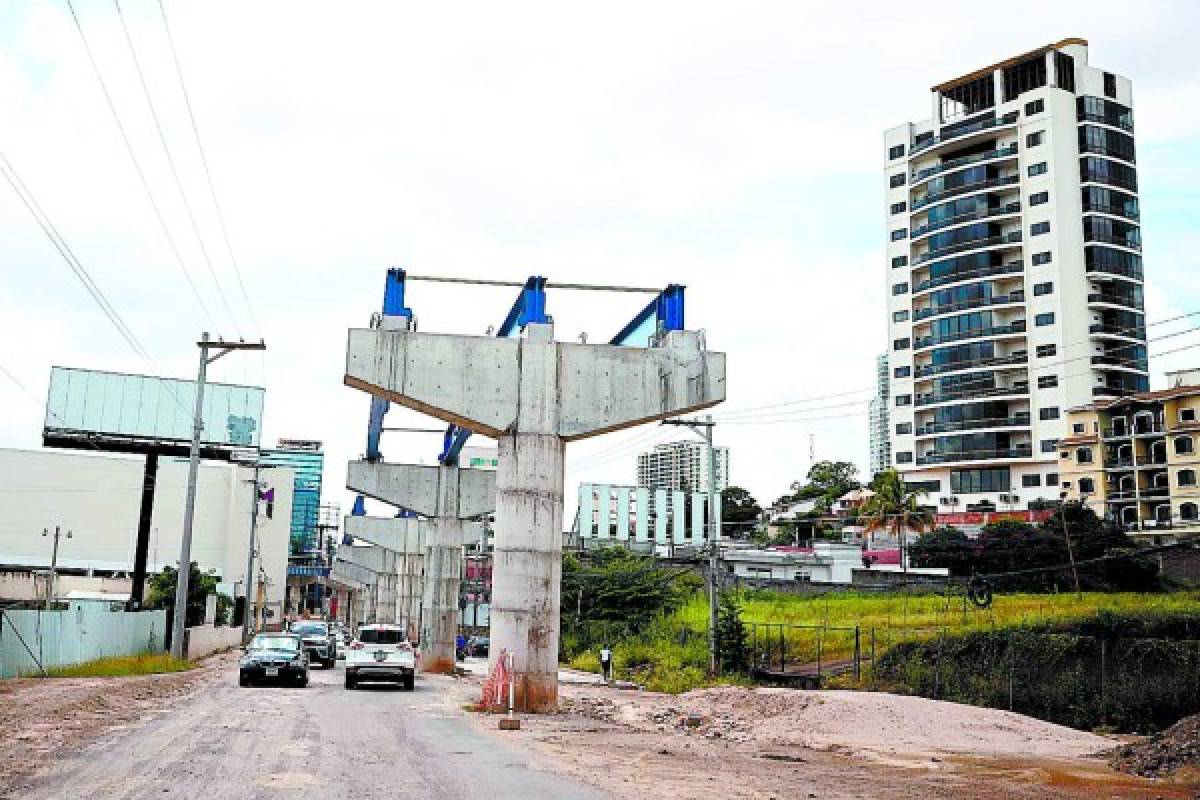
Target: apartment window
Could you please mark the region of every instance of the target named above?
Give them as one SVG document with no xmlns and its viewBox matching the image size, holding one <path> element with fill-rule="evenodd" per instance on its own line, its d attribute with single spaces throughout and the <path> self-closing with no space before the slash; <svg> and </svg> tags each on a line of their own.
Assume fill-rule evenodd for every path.
<svg viewBox="0 0 1200 800">
<path fill-rule="evenodd" d="M 1057 486 L 1059 479 L 1058 473 L 1047 473 L 1045 477 L 1045 485 L 1049 487 Z"/>
<path fill-rule="evenodd" d="M 1095 494 L 1095 487 L 1094 480 L 1090 478 L 1084 477 L 1085 478 L 1080 478 L 1078 488 L 1081 495 Z"/>
<path fill-rule="evenodd" d="M 1039 418 L 1042 420 L 1051 420 L 1060 418 L 1060 409 L 1057 407 L 1044 407 L 1039 410 Z"/>
<path fill-rule="evenodd" d="M 892 214 L 899 214 L 905 212 L 907 208 L 906 202 L 903 201 L 898 203 L 893 203 L 890 210 Z"/>
<path fill-rule="evenodd" d="M 1039 487 L 1041 484 L 1041 475 L 1037 474 L 1027 474 L 1022 476 L 1022 486 L 1027 488 L 1034 487 Z"/>
<path fill-rule="evenodd" d="M 1186 436 L 1184 437 L 1177 437 L 1174 441 L 1174 447 L 1176 455 L 1188 455 L 1193 454 L 1194 450 L 1193 441 L 1191 437 Z"/>
<path fill-rule="evenodd" d="M 1089 464 L 1093 463 L 1093 456 L 1092 449 L 1087 447 L 1085 447 L 1076 449 L 1076 461 L 1080 464 Z"/>
<path fill-rule="evenodd" d="M 1177 482 L 1179 486 L 1184 487 L 1196 486 L 1196 474 L 1194 470 L 1190 469 L 1179 470 L 1177 477 Z"/>
<path fill-rule="evenodd" d="M 912 433 L 913 425 L 909 422 L 895 424 L 895 431 L 897 435 L 908 435 Z"/>
<path fill-rule="evenodd" d="M 1196 422 L 1196 409 L 1192 408 L 1186 408 L 1179 411 L 1179 418 L 1180 422 Z"/>
<path fill-rule="evenodd" d="M 1103 89 L 1105 96 L 1114 99 L 1116 98 L 1116 82 L 1115 75 L 1111 73 L 1105 72 L 1103 75 Z"/>
<path fill-rule="evenodd" d="M 889 181 L 889 185 L 893 188 L 903 186 L 906 181 L 906 177 L 904 173 L 898 173 L 890 176 Z"/>
<path fill-rule="evenodd" d="M 1033 254 L 1031 259 L 1032 265 L 1037 266 L 1046 264 L 1051 262 L 1052 258 L 1051 252 L 1043 252 L 1039 253 Z"/>
<path fill-rule="evenodd" d="M 889 148 L 888 155 L 889 160 L 892 160 L 903 157 L 905 153 L 905 145 L 899 144 Z"/>
<path fill-rule="evenodd" d="M 1006 468 L 991 468 L 989 469 L 968 469 L 951 471 L 951 492 L 958 493 L 1007 492 L 1011 485 L 1010 471 Z"/>
<path fill-rule="evenodd" d="M 1038 131 L 1033 133 L 1028 134 L 1026 138 L 1026 147 L 1033 147 L 1041 145 L 1044 139 L 1044 131 Z"/>
<path fill-rule="evenodd" d="M 1198 518 L 1198 511 L 1197 504 L 1193 503 L 1185 503 L 1180 506 L 1180 516 L 1181 520 L 1194 521 Z"/>
<path fill-rule="evenodd" d="M 892 291 L 893 297 L 907 293 L 909 289 L 909 284 L 906 282 L 900 282 L 892 286 Z"/>
<path fill-rule="evenodd" d="M 894 378 L 908 378 L 911 374 L 911 367 L 907 366 L 899 366 L 894 368 Z"/>
<path fill-rule="evenodd" d="M 907 349 L 910 347 L 910 339 L 906 337 L 904 338 L 895 339 L 893 343 L 893 348 L 897 351 Z"/>
<path fill-rule="evenodd" d="M 1038 99 L 1033 101 L 1032 101 L 1025 104 L 1025 112 L 1026 116 L 1032 116 L 1041 112 L 1044 111 L 1044 99 Z"/>
<path fill-rule="evenodd" d="M 1045 345 L 1038 345 L 1035 350 L 1037 357 L 1050 357 L 1056 355 L 1056 345 L 1052 344 Z"/>
<path fill-rule="evenodd" d="M 892 268 L 899 268 L 907 266 L 908 262 L 908 258 L 905 254 L 901 256 L 896 256 L 891 259 L 891 264 Z"/>
<path fill-rule="evenodd" d="M 1058 375 L 1046 375 L 1044 376 L 1039 376 L 1037 383 L 1039 389 L 1057 388 L 1058 384 Z"/>
<path fill-rule="evenodd" d="M 1027 171 L 1029 177 L 1035 177 L 1046 173 L 1048 168 L 1046 162 L 1039 162 L 1028 166 Z"/>
<path fill-rule="evenodd" d="M 1050 225 L 1049 221 L 1043 221 L 1031 225 L 1030 230 L 1030 235 L 1033 236 L 1044 234 L 1050 232 Z"/>
<path fill-rule="evenodd" d="M 905 239 L 907 236 L 907 228 L 901 228 L 891 231 L 890 235 L 891 241 L 899 241 Z"/>
<path fill-rule="evenodd" d="M 911 463 L 913 460 L 913 455 L 911 451 L 901 451 L 896 453 L 896 463 L 903 464 Z"/>
<path fill-rule="evenodd" d="M 1055 320 L 1055 316 L 1053 312 L 1047 312 L 1035 316 L 1035 326 L 1041 327 L 1042 326 L 1048 326 L 1054 324 Z"/>
<path fill-rule="evenodd" d="M 899 407 L 904 406 L 908 406 L 912 404 L 912 398 L 910 394 L 903 394 L 895 396 L 895 405 Z"/>
<path fill-rule="evenodd" d="M 1042 205 L 1048 202 L 1048 191 L 1043 191 L 1030 195 L 1029 200 L 1029 205 L 1032 206 Z"/>
<path fill-rule="evenodd" d="M 1074 423 L 1072 426 L 1072 434 L 1083 434 L 1085 431 L 1085 425 L 1082 423 Z"/>
<path fill-rule="evenodd" d="M 1040 441 L 1040 451 L 1043 453 L 1053 453 L 1057 450 L 1058 444 L 1058 439 L 1046 439 Z"/>
<path fill-rule="evenodd" d="M 907 321 L 909 318 L 909 310 L 901 310 L 893 313 L 893 322 L 897 323 Z"/>
<path fill-rule="evenodd" d="M 1048 295 L 1053 293 L 1053 282 L 1042 282 L 1034 285 L 1033 290 L 1033 294 L 1036 296 L 1041 296 Z"/>
</svg>

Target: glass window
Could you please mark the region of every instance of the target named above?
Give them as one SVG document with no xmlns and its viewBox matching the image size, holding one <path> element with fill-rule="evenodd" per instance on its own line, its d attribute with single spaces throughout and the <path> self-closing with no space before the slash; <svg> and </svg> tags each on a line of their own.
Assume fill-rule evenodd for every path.
<svg viewBox="0 0 1200 800">
<path fill-rule="evenodd" d="M 1053 282 L 1042 282 L 1034 285 L 1033 290 L 1034 296 L 1041 296 L 1053 293 Z"/>
<path fill-rule="evenodd" d="M 912 433 L 913 423 L 906 422 L 896 424 L 895 431 L 897 435 L 907 435 Z"/>
<path fill-rule="evenodd" d="M 908 349 L 910 346 L 910 339 L 906 337 L 904 338 L 899 338 L 894 340 L 893 344 L 894 350 L 900 351 L 898 350 Z"/>
<path fill-rule="evenodd" d="M 1033 147 L 1041 145 L 1044 139 L 1044 131 L 1038 131 L 1033 133 L 1028 134 L 1026 138 L 1026 147 Z"/>
<path fill-rule="evenodd" d="M 1041 485 L 1041 474 L 1027 474 L 1022 476 L 1022 487 L 1037 487 Z"/>
<path fill-rule="evenodd" d="M 1036 353 L 1037 357 L 1048 357 L 1056 355 L 1056 345 L 1052 344 L 1046 345 L 1038 345 L 1036 348 Z"/>
<path fill-rule="evenodd" d="M 1035 223 L 1030 226 L 1030 235 L 1032 236 L 1041 235 L 1050 232 L 1050 225 L 1049 221 L 1044 221 L 1042 222 Z"/>
<path fill-rule="evenodd" d="M 1040 449 L 1042 453 L 1054 453 L 1057 449 L 1058 443 L 1058 439 L 1046 439 L 1040 441 Z"/>
<path fill-rule="evenodd" d="M 1055 315 L 1052 311 L 1047 313 L 1037 314 L 1035 317 L 1035 326 L 1046 326 L 1054 324 L 1055 320 Z"/>
<path fill-rule="evenodd" d="M 399 644 L 407 641 L 404 631 L 400 629 L 382 628 L 364 628 L 359 631 L 358 640 L 366 644 Z"/>
<path fill-rule="evenodd" d="M 1038 99 L 1033 101 L 1032 101 L 1025 104 L 1025 112 L 1026 116 L 1031 116 L 1040 113 L 1044 110 L 1044 99 Z"/>
<path fill-rule="evenodd" d="M 891 207 L 891 214 L 898 214 L 904 212 L 907 208 L 906 201 L 901 202 L 892 204 Z"/>
<path fill-rule="evenodd" d="M 911 367 L 907 366 L 899 366 L 894 368 L 894 378 L 908 378 L 911 374 Z"/>
<path fill-rule="evenodd" d="M 1050 252 L 1034 253 L 1031 259 L 1033 265 L 1037 266 L 1052 262 L 1052 256 Z"/>
<path fill-rule="evenodd" d="M 1045 482 L 1046 486 L 1051 487 L 1057 486 L 1059 478 L 1058 477 L 1058 473 L 1047 473 L 1045 477 Z"/>
<path fill-rule="evenodd" d="M 1073 423 L 1072 428 L 1072 432 L 1075 434 L 1083 434 L 1085 431 L 1085 425 L 1082 423 Z"/>
<path fill-rule="evenodd" d="M 1095 486 L 1093 478 L 1084 477 L 1079 479 L 1078 486 L 1079 493 L 1083 495 L 1094 494 L 1095 492 Z"/>
<path fill-rule="evenodd" d="M 909 312 L 905 310 L 893 312 L 893 321 L 899 323 L 908 320 L 909 316 Z"/>
<path fill-rule="evenodd" d="M 951 490 L 956 493 L 1006 492 L 1011 488 L 1010 470 L 1006 468 L 991 468 L 989 469 L 967 469 L 951 471 Z"/>
<path fill-rule="evenodd" d="M 889 148 L 888 155 L 889 160 L 892 160 L 903 157 L 905 153 L 905 145 L 899 144 Z"/>
<path fill-rule="evenodd" d="M 889 181 L 889 185 L 893 188 L 903 186 L 906 181 L 906 177 L 904 173 L 898 173 L 890 176 Z"/>
<path fill-rule="evenodd" d="M 1196 474 L 1194 470 L 1190 469 L 1179 470 L 1177 477 L 1178 486 L 1196 486 Z"/>
<path fill-rule="evenodd" d="M 909 284 L 906 282 L 900 282 L 892 286 L 892 294 L 895 296 L 904 294 L 909 291 Z"/>
<path fill-rule="evenodd" d="M 1057 407 L 1044 407 L 1039 410 L 1039 418 L 1042 420 L 1051 420 L 1060 418 L 1060 409 Z"/>
<path fill-rule="evenodd" d="M 908 394 L 901 394 L 895 396 L 895 406 L 909 406 L 912 402 L 912 397 Z"/>
<path fill-rule="evenodd" d="M 901 451 L 896 453 L 896 463 L 911 463 L 913 459 L 913 455 L 911 451 Z"/>
<path fill-rule="evenodd" d="M 1039 163 L 1032 164 L 1028 166 L 1027 171 L 1029 177 L 1033 177 L 1044 174 L 1046 173 L 1048 168 L 1046 162 L 1037 162 Z"/>
<path fill-rule="evenodd" d="M 1076 459 L 1078 464 L 1089 464 L 1093 463 L 1093 456 L 1092 449 L 1088 447 L 1081 447 L 1076 450 Z"/>
<path fill-rule="evenodd" d="M 1197 520 L 1198 514 L 1198 509 L 1196 503 L 1183 503 L 1180 507 L 1180 517 L 1182 520 L 1193 521 Z"/>
<path fill-rule="evenodd" d="M 1058 375 L 1045 375 L 1043 376 L 1039 376 L 1037 382 L 1038 388 L 1054 388 L 1058 386 Z"/>
<path fill-rule="evenodd" d="M 900 228 L 892 231 L 890 236 L 892 241 L 898 241 L 902 240 L 907 237 L 907 228 Z"/>
<path fill-rule="evenodd" d="M 1174 438 L 1174 444 L 1175 454 L 1184 455 L 1192 454 L 1194 450 L 1193 442 L 1192 438 L 1188 436 Z"/>
<path fill-rule="evenodd" d="M 892 268 L 898 268 L 907 266 L 908 262 L 908 258 L 905 254 L 904 256 L 896 256 L 891 259 L 891 264 Z"/>
<path fill-rule="evenodd" d="M 1092 182 L 1108 184 L 1133 192 L 1137 192 L 1137 178 L 1136 169 L 1126 164 L 1104 158 L 1092 156 L 1080 158 L 1080 177 L 1082 182 Z"/>
<path fill-rule="evenodd" d="M 1196 421 L 1196 409 L 1192 408 L 1186 408 L 1184 409 L 1180 409 L 1179 414 L 1179 418 L 1181 422 L 1192 422 Z"/>
<path fill-rule="evenodd" d="M 1116 79 L 1114 73 L 1104 72 L 1103 75 L 1103 90 L 1106 97 L 1112 98 L 1116 99 Z"/>
<path fill-rule="evenodd" d="M 1048 191 L 1043 191 L 1030 195 L 1029 200 L 1029 205 L 1034 206 L 1044 204 L 1048 202 Z"/>
</svg>

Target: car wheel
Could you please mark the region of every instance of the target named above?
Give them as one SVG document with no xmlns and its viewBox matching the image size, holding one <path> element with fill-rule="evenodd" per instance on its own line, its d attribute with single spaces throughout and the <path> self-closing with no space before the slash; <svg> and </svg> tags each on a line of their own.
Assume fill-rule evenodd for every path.
<svg viewBox="0 0 1200 800">
<path fill-rule="evenodd" d="M 346 689 L 354 689 L 356 686 L 356 679 L 352 674 L 348 673 L 345 676 L 344 685 Z"/>
<path fill-rule="evenodd" d="M 309 678 L 307 674 L 303 674 L 298 680 L 298 684 L 300 688 L 306 688 L 309 684 Z"/>
<path fill-rule="evenodd" d="M 403 689 L 409 691 L 413 691 L 415 687 L 415 676 L 410 674 L 404 677 L 402 685 Z"/>
<path fill-rule="evenodd" d="M 336 666 L 336 657 L 333 657 L 324 662 L 325 668 L 330 669 L 334 669 Z"/>
<path fill-rule="evenodd" d="M 250 686 L 250 681 L 247 675 L 243 674 L 239 674 L 239 686 L 244 688 Z"/>
</svg>

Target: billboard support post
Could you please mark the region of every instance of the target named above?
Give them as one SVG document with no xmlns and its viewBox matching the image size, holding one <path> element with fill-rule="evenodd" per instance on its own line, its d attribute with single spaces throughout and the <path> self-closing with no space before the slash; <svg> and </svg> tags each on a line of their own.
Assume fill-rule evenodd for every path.
<svg viewBox="0 0 1200 800">
<path fill-rule="evenodd" d="M 158 452 L 151 451 L 145 457 L 140 511 L 129 605 L 129 610 L 140 610 L 144 603 L 144 592 L 147 567 L 147 558 L 151 531 L 156 480 L 158 464 Z"/>
<path fill-rule="evenodd" d="M 172 630 L 172 655 L 179 660 L 185 658 L 184 636 L 191 558 L 191 544 L 201 439 L 203 428 L 203 402 L 207 365 L 235 350 L 265 350 L 265 343 L 211 341 L 208 333 L 204 332 L 197 344 L 200 350 L 188 475 L 188 481 L 184 513 Z M 216 353 L 210 357 L 209 349 L 217 349 Z"/>
</svg>

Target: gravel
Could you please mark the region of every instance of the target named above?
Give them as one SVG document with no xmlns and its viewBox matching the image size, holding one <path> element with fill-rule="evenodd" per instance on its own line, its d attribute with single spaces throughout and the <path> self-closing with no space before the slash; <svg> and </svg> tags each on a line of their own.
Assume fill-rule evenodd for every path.
<svg viewBox="0 0 1200 800">
<path fill-rule="evenodd" d="M 1200 714 L 1185 718 L 1161 733 L 1141 742 L 1124 745 L 1113 751 L 1110 762 L 1115 769 L 1131 774 L 1151 778 L 1166 778 L 1185 768 L 1200 769 Z"/>
</svg>

